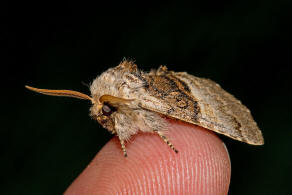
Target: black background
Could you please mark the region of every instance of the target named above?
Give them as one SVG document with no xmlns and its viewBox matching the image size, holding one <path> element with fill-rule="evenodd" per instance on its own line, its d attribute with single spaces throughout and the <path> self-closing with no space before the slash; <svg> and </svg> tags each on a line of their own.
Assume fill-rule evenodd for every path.
<svg viewBox="0 0 292 195">
<path fill-rule="evenodd" d="M 210 78 L 241 100 L 252 112 L 265 137 L 265 146 L 252 146 L 222 137 L 228 147 L 232 163 L 232 173 L 230 194 L 287 194 L 291 180 L 291 142 L 292 134 L 290 122 L 291 118 L 291 73 L 289 69 L 291 65 L 291 45 L 289 41 L 291 34 L 291 4 L 283 0 L 250 1 L 239 0 L 230 2 L 180 3 L 170 2 L 153 4 L 142 2 L 138 5 L 121 3 L 103 4 L 81 6 L 69 4 L 65 6 L 55 5 L 18 4 L 1 8 L 1 91 L 1 165 L 1 194 L 61 194 L 81 172 L 100 149 L 112 136 L 96 122 L 88 117 L 89 103 L 81 100 L 43 96 L 24 89 L 25 84 L 41 88 L 72 89 L 89 94 L 87 85 L 99 74 L 108 68 L 116 65 L 125 57 L 134 59 L 140 68 L 147 71 L 162 64 L 175 71 L 184 71 L 197 76 Z"/>
</svg>

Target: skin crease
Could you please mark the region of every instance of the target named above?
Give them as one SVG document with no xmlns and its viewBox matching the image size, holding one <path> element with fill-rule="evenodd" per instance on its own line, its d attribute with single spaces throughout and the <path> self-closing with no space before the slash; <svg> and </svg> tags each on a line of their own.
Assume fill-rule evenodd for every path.
<svg viewBox="0 0 292 195">
<path fill-rule="evenodd" d="M 228 194 L 228 190 L 230 182 L 231 168 L 229 156 L 225 146 L 221 140 L 212 132 L 203 128 L 178 121 L 169 120 L 169 125 L 167 135 L 179 152 L 178 154 L 174 153 L 161 139 L 158 135 L 140 133 L 132 137 L 131 141 L 127 145 L 128 158 L 124 157 L 121 150 L 119 141 L 116 137 L 109 141 L 101 150 L 79 176 L 69 187 L 65 193 L 66 195 L 73 194 L 173 194 Z"/>
</svg>

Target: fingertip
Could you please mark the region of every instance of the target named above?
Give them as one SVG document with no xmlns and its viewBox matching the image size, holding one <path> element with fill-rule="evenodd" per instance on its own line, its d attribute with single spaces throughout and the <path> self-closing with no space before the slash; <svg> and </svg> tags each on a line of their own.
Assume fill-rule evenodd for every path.
<svg viewBox="0 0 292 195">
<path fill-rule="evenodd" d="M 227 194 L 229 188 L 231 168 L 228 153 L 222 141 L 212 132 L 197 126 L 171 121 L 168 136 L 175 148 L 180 152 L 176 153 L 167 146 L 160 137 L 152 134 L 137 134 L 127 145 L 128 157 L 124 157 L 121 151 L 119 143 L 116 138 L 112 139 L 99 153 L 83 172 L 72 184 L 67 190 L 65 194 L 154 194 L 158 193 L 167 194 Z"/>
</svg>

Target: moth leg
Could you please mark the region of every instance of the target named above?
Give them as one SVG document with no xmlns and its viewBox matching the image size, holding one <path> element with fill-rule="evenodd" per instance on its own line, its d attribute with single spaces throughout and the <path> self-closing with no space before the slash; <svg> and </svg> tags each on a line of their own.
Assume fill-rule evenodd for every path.
<svg viewBox="0 0 292 195">
<path fill-rule="evenodd" d="M 168 140 L 168 139 L 161 131 L 155 130 L 154 132 L 158 134 L 169 147 L 176 153 L 178 153 L 178 150 L 176 150 L 172 143 Z"/>
<path fill-rule="evenodd" d="M 127 153 L 125 145 L 125 141 L 123 140 L 119 137 L 120 142 L 123 153 L 124 157 L 127 157 Z"/>
<path fill-rule="evenodd" d="M 112 130 L 108 131 L 112 134 L 116 134 L 116 131 Z"/>
</svg>

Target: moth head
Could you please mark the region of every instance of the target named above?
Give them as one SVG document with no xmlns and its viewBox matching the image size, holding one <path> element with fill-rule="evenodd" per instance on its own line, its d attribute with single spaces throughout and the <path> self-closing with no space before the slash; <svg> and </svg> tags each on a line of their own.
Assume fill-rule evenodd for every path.
<svg viewBox="0 0 292 195">
<path fill-rule="evenodd" d="M 115 133 L 115 127 L 114 129 L 115 123 L 115 117 L 117 113 L 121 113 L 129 111 L 128 106 L 128 105 L 132 100 L 120 98 L 114 96 L 108 95 L 102 95 L 102 96 L 95 100 L 90 110 L 90 114 L 92 118 L 97 120 L 102 126 L 108 130 L 113 133 Z"/>
<path fill-rule="evenodd" d="M 91 109 L 90 110 L 90 116 L 94 119 L 98 121 L 103 127 L 107 129 L 111 132 L 113 133 L 115 132 L 114 125 L 114 117 L 117 112 L 122 112 L 127 110 L 127 104 L 129 104 L 132 100 L 120 98 L 109 95 L 102 95 L 101 97 L 97 98 L 93 98 L 85 94 L 76 91 L 70 90 L 58 90 L 44 89 L 40 89 L 28 86 L 24 86 L 28 89 L 42 94 L 54 96 L 59 96 L 70 97 L 87 100 L 91 101 L 92 105 Z"/>
</svg>

